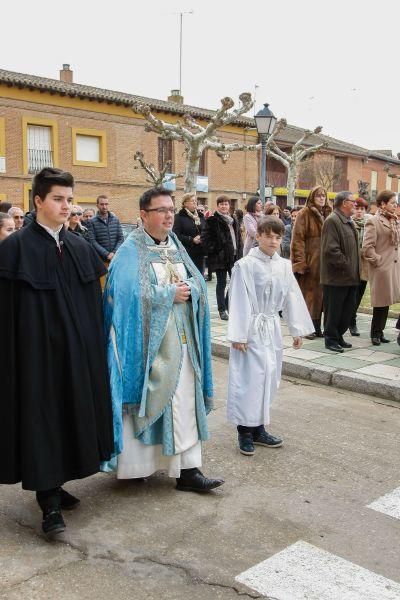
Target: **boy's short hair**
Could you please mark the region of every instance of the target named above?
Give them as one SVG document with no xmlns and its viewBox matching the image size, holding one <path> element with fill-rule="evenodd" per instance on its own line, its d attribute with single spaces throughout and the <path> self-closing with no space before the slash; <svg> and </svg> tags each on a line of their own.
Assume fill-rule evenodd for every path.
<svg viewBox="0 0 400 600">
<path fill-rule="evenodd" d="M 144 192 L 140 198 L 139 202 L 139 206 L 140 210 L 145 210 L 149 208 L 151 204 L 152 199 L 159 196 L 166 196 L 171 197 L 171 192 L 167 190 L 161 186 L 157 186 L 149 189 Z"/>
<path fill-rule="evenodd" d="M 257 233 L 260 235 L 264 234 L 269 234 L 272 232 L 278 235 L 283 236 L 285 230 L 283 222 L 275 217 L 270 216 L 266 216 L 259 219 L 257 227 Z"/>
<path fill-rule="evenodd" d="M 47 195 L 51 190 L 51 188 L 55 185 L 74 188 L 74 178 L 70 173 L 57 168 L 46 167 L 34 176 L 32 184 L 32 197 L 39 196 L 43 201 Z"/>
</svg>

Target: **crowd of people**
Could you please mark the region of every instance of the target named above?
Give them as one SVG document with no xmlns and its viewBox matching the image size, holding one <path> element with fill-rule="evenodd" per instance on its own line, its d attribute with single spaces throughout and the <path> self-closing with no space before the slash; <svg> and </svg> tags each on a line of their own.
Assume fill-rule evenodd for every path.
<svg viewBox="0 0 400 600">
<path fill-rule="evenodd" d="M 175 479 L 178 491 L 207 492 L 223 485 L 224 479 L 206 477 L 202 472 L 202 443 L 210 437 L 206 418 L 213 406 L 210 321 L 205 272 L 217 275 L 216 296 L 220 317 L 228 322 L 228 339 L 231 343 L 227 396 L 227 420 L 237 427 L 239 452 L 252 457 L 256 445 L 278 449 L 284 441 L 264 429 L 270 422 L 270 405 L 280 384 L 283 346 L 280 317 L 284 317 L 296 350 L 302 346 L 302 337 L 324 337 L 327 348 L 338 353 L 351 346 L 343 337 L 348 328 L 357 337 L 356 311 L 369 280 L 373 310 L 371 337 L 374 346 L 389 342 L 383 335 L 390 305 L 400 300 L 400 230 L 395 193 L 386 191 L 378 195 L 375 215 L 366 215 L 366 203 L 349 192 L 338 192 L 331 207 L 323 187 L 313 188 L 304 207 L 281 210 L 270 202 L 265 208 L 258 197 L 249 198 L 246 214 L 231 214 L 230 197 L 220 194 L 214 214 L 197 205 L 195 194 L 184 194 L 178 215 L 170 193 L 161 187 L 148 189 L 140 198 L 140 224 L 125 240 L 119 220 L 110 210 L 109 199 L 104 194 L 97 198 L 97 213 L 73 203 L 74 178 L 70 173 L 47 167 L 34 177 L 32 188 L 35 209 L 28 215 L 6 203 L 0 204 L 0 309 L 5 316 L 0 361 L 8 375 L 1 389 L 7 401 L 0 404 L 0 484 L 22 483 L 22 488 L 34 491 L 43 514 L 42 529 L 50 538 L 66 530 L 62 512 L 77 507 L 81 501 L 62 487 L 66 482 L 102 471 L 115 472 L 118 479 L 145 478 L 162 469 Z M 24 364 L 24 378 L 17 377 L 20 364 Z"/>
</svg>

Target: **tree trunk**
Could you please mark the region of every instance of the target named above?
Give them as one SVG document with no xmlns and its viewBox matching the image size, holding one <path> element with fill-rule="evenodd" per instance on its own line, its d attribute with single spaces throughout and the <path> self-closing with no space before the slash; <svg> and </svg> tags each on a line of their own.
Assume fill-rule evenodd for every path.
<svg viewBox="0 0 400 600">
<path fill-rule="evenodd" d="M 297 166 L 295 163 L 291 163 L 288 169 L 287 184 L 287 206 L 294 206 L 295 196 L 295 189 L 297 177 Z"/>
<path fill-rule="evenodd" d="M 200 159 L 201 154 L 197 148 L 189 147 L 187 150 L 187 157 L 185 169 L 185 178 L 184 189 L 185 193 L 196 193 L 197 187 L 197 178 L 199 169 Z"/>
</svg>

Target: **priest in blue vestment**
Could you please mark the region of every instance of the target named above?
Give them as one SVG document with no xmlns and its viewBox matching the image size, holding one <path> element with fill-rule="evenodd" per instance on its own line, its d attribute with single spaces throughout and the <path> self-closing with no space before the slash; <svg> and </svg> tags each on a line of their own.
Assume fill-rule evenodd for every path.
<svg viewBox="0 0 400 600">
<path fill-rule="evenodd" d="M 175 210 L 170 193 L 159 187 L 145 191 L 140 200 L 140 213 L 143 225 L 130 234 L 111 262 L 104 294 L 105 324 L 114 421 L 115 457 L 103 466 L 104 471 L 116 470 L 119 479 L 146 477 L 159 470 L 165 470 L 177 480 L 177 489 L 184 491 L 208 491 L 224 484 L 223 479 L 209 479 L 202 474 L 202 442 L 208 439 L 207 415 L 211 409 L 213 392 L 211 360 L 210 321 L 206 286 L 203 278 L 172 230 Z"/>
</svg>

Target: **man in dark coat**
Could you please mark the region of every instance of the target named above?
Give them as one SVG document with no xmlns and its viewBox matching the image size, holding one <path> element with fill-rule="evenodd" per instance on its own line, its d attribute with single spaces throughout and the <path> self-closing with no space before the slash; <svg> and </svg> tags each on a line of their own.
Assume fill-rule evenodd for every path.
<svg viewBox="0 0 400 600">
<path fill-rule="evenodd" d="M 355 309 L 357 292 L 360 281 L 358 235 L 351 217 L 355 210 L 353 194 L 345 191 L 337 194 L 334 203 L 334 212 L 326 218 L 322 229 L 321 240 L 321 256 L 320 271 L 323 290 L 324 327 L 325 345 L 327 349 L 337 352 L 342 353 L 344 348 L 353 347 L 350 343 L 345 342 L 343 336 L 349 327 Z"/>
<path fill-rule="evenodd" d="M 231 270 L 235 262 L 242 256 L 243 248 L 243 243 L 238 223 L 235 217 L 230 217 L 230 202 L 229 197 L 222 195 L 217 198 L 217 209 L 214 214 L 206 220 L 205 227 L 202 236 L 202 241 L 206 252 L 208 256 L 208 264 L 211 271 L 216 273 L 217 278 L 216 295 L 219 314 L 222 320 L 228 320 L 228 299 L 225 293 L 227 278 L 227 274 L 231 275 Z"/>
<path fill-rule="evenodd" d="M 36 207 L 36 218 L 16 235 L 10 237 L 0 246 L 0 313 L 5 316 L 0 347 L 0 362 L 4 373 L 0 414 L 0 484 L 13 484 L 21 482 L 24 489 L 36 491 L 37 500 L 43 512 L 42 530 L 49 536 L 65 530 L 61 510 L 76 507 L 80 501 L 61 488 L 66 481 L 87 477 L 99 471 L 100 462 L 108 460 L 113 451 L 112 413 L 103 332 L 102 300 L 99 279 L 105 272 L 105 267 L 91 246 L 84 239 L 66 230 L 64 224 L 69 216 L 73 190 L 73 176 L 55 168 L 44 168 L 33 180 L 33 196 Z"/>
<path fill-rule="evenodd" d="M 107 263 L 111 261 L 116 252 L 124 240 L 123 233 L 120 221 L 114 214 L 109 211 L 109 201 L 106 195 L 100 195 L 97 199 L 97 205 L 98 211 L 96 216 L 91 219 L 85 224 L 88 228 L 90 240 L 97 253 L 103 261 Z"/>
<path fill-rule="evenodd" d="M 197 210 L 197 205 L 196 194 L 188 193 L 182 197 L 182 208 L 176 216 L 174 222 L 173 231 L 184 246 L 191 259 L 202 275 L 204 271 L 204 249 L 201 240 L 201 234 L 204 228 L 205 222 L 205 218 L 203 214 Z"/>
</svg>

